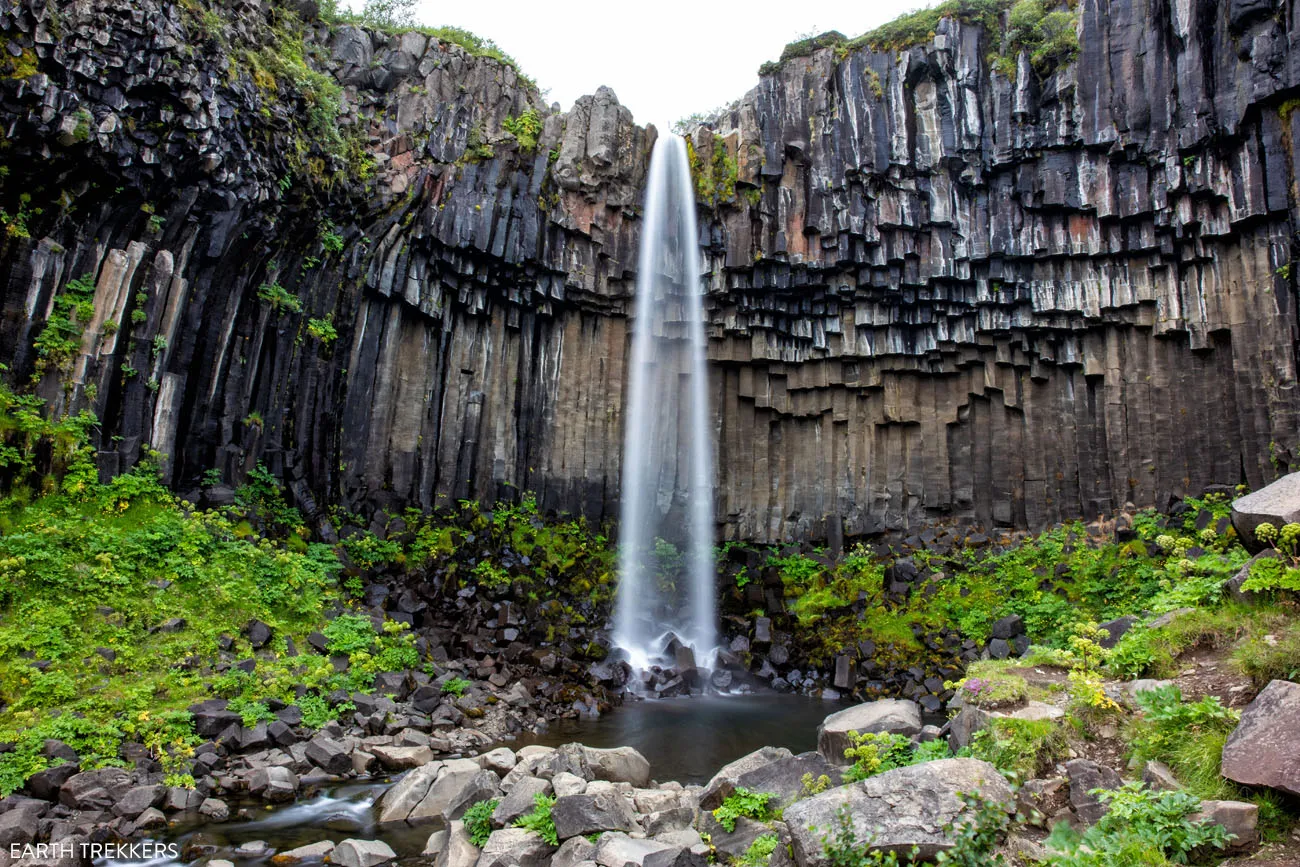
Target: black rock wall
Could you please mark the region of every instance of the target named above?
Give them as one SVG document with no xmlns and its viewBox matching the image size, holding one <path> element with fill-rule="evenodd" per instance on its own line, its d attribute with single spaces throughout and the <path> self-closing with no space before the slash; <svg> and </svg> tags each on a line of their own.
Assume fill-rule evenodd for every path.
<svg viewBox="0 0 1300 867">
<path fill-rule="evenodd" d="M 1294 100 L 1300 95 L 1295 4 L 1081 0 L 1079 61 L 1042 79 L 1022 57 L 1015 82 L 989 72 L 989 33 L 945 20 L 930 43 L 901 53 L 823 51 L 788 61 L 691 142 L 701 166 L 735 161 L 736 185 L 702 208 L 718 443 L 720 536 L 770 540 L 866 533 L 947 518 L 1027 527 L 1197 492 L 1207 484 L 1261 483 L 1291 462 L 1297 431 L 1295 277 L 1290 272 L 1297 214 Z M 0 13 L 10 64 L 0 83 L 6 232 L 0 247 L 0 354 L 12 383 L 27 383 L 42 361 L 32 346 L 70 277 L 94 276 L 97 314 L 62 370 L 47 359 L 37 389 L 57 408 L 94 408 L 106 471 L 131 464 L 146 443 L 166 454 L 171 483 L 191 492 L 209 467 L 235 482 L 259 460 L 281 473 L 309 512 L 333 503 L 366 515 L 537 491 L 542 506 L 606 518 L 617 513 L 628 295 L 634 282 L 640 188 L 654 139 L 605 88 L 560 114 L 509 66 L 415 32 L 396 36 L 306 24 L 306 64 L 343 85 L 337 125 L 373 157 L 373 168 L 356 170 L 300 134 L 314 101 L 311 83 L 268 82 L 248 52 L 275 50 L 291 18 L 273 5 L 243 1 L 203 24 L 178 5 L 147 0 L 53 7 L 25 0 Z M 505 124 L 531 110 L 543 121 L 535 150 L 522 148 Z M 309 323 L 329 318 L 339 337 L 325 342 Z M 265 291 L 278 284 L 302 309 Z"/>
</svg>

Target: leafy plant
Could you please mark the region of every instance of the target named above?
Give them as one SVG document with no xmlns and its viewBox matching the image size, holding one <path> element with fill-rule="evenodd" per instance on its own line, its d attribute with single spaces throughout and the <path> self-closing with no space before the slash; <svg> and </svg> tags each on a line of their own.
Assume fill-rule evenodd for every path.
<svg viewBox="0 0 1300 867">
<path fill-rule="evenodd" d="M 472 686 L 472 681 L 461 678 L 454 677 L 443 682 L 440 689 L 442 693 L 460 697 Z"/>
<path fill-rule="evenodd" d="M 1191 821 L 1189 817 L 1200 808 L 1200 800 L 1187 792 L 1151 790 L 1134 781 L 1114 791 L 1097 789 L 1092 792 L 1108 806 L 1107 814 L 1080 836 L 1063 823 L 1055 828 L 1047 844 L 1053 851 L 1052 863 L 1068 867 L 1111 867 L 1115 865 L 1162 864 L 1166 858 L 1176 863 L 1186 864 L 1195 850 L 1211 847 L 1223 849 L 1231 838 L 1220 825 Z"/>
<path fill-rule="evenodd" d="M 508 117 L 503 123 L 504 130 L 514 136 L 518 142 L 521 150 L 531 152 L 537 149 L 539 137 L 544 123 L 534 108 L 530 108 L 517 117 Z"/>
<path fill-rule="evenodd" d="M 300 313 L 303 309 L 301 300 L 277 282 L 261 283 L 257 291 L 257 297 L 271 307 L 272 311 L 278 314 L 282 312 Z"/>
<path fill-rule="evenodd" d="M 327 650 L 332 654 L 349 656 L 361 652 L 370 652 L 376 641 L 376 635 L 373 623 L 367 615 L 343 614 L 330 621 L 322 631 L 326 639 Z"/>
<path fill-rule="evenodd" d="M 902 863 L 916 863 L 919 851 L 918 847 L 914 847 L 907 862 L 902 862 L 896 852 L 871 848 L 871 839 L 860 840 L 854 825 L 852 816 L 847 806 L 842 806 L 836 813 L 836 826 L 823 835 L 821 841 L 824 859 L 827 867 L 898 867 Z"/>
<path fill-rule="evenodd" d="M 953 846 L 936 854 L 935 863 L 942 865 L 949 864 L 958 867 L 1000 867 L 1007 863 L 1005 858 L 997 849 L 1000 840 L 1010 825 L 1009 805 L 981 797 L 976 793 L 957 793 L 963 808 L 945 828 L 946 834 Z"/>
<path fill-rule="evenodd" d="M 732 793 L 725 798 L 720 806 L 713 811 L 713 818 L 728 832 L 734 832 L 739 817 L 747 817 L 762 821 L 766 821 L 772 817 L 772 808 L 770 803 L 775 796 L 770 793 L 752 791 L 743 787 L 736 787 Z"/>
<path fill-rule="evenodd" d="M 539 792 L 534 797 L 534 810 L 518 818 L 515 822 L 515 826 L 536 832 L 544 840 L 552 846 L 557 846 L 559 842 L 554 821 L 551 814 L 556 799 Z"/>
<path fill-rule="evenodd" d="M 973 735 L 969 749 L 972 756 L 989 762 L 1006 775 L 1021 781 L 1028 780 L 1049 769 L 1068 752 L 1065 734 L 1061 727 L 1051 720 L 1024 720 L 1011 717 L 993 717 L 985 727 Z"/>
<path fill-rule="evenodd" d="M 466 810 L 462 819 L 473 845 L 480 848 L 486 843 L 491 833 L 491 818 L 500 802 L 496 799 L 478 801 Z"/>
<path fill-rule="evenodd" d="M 327 346 L 339 337 L 332 320 L 332 314 L 323 319 L 317 318 L 308 319 L 307 332 L 309 336 Z"/>
</svg>

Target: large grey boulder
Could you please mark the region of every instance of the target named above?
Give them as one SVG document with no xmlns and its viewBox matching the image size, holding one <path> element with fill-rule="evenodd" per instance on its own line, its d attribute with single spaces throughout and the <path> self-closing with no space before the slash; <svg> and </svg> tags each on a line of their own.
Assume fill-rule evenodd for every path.
<svg viewBox="0 0 1300 867">
<path fill-rule="evenodd" d="M 381 841 L 373 840 L 346 839 L 336 845 L 329 854 L 330 862 L 341 867 L 374 867 L 395 860 L 397 856 L 388 844 Z"/>
<path fill-rule="evenodd" d="M 862 704 L 840 711 L 825 718 L 818 730 L 818 751 L 831 765 L 848 765 L 843 753 L 850 745 L 848 734 L 852 730 L 861 733 L 889 733 L 910 736 L 919 733 L 922 727 L 920 706 L 915 702 L 904 699 L 882 699 Z"/>
<path fill-rule="evenodd" d="M 1069 787 L 1070 803 L 1081 821 L 1088 825 L 1095 824 L 1107 811 L 1107 805 L 1094 792 L 1099 789 L 1108 790 L 1118 789 L 1122 784 L 1122 780 L 1113 769 L 1089 760 L 1080 758 L 1071 760 L 1064 765 Z"/>
<path fill-rule="evenodd" d="M 597 849 L 596 845 L 585 837 L 574 837 L 563 842 L 551 860 L 550 867 L 574 867 L 583 862 L 594 862 Z"/>
<path fill-rule="evenodd" d="M 800 867 L 824 867 L 828 862 L 822 848 L 822 838 L 838 824 L 839 810 L 846 808 L 858 840 L 867 848 L 904 854 L 917 847 L 921 859 L 929 859 L 953 845 L 943 830 L 964 808 L 959 793 L 979 793 L 982 797 L 1014 809 L 1012 789 L 993 765 L 976 759 L 952 758 L 901 768 L 830 790 L 797 802 L 784 810 L 784 820 L 789 829 L 794 857 Z"/>
<path fill-rule="evenodd" d="M 541 867 L 547 867 L 555 848 L 550 845 L 536 832 L 520 828 L 509 828 L 493 831 L 484 846 L 477 863 L 478 867 Z"/>
<path fill-rule="evenodd" d="M 703 810 L 714 810 L 738 788 L 777 795 L 775 806 L 783 806 L 794 801 L 803 794 L 803 777 L 808 773 L 815 780 L 824 775 L 830 778 L 832 787 L 841 783 L 841 772 L 819 753 L 810 752 L 795 756 L 785 748 L 764 747 L 730 763 L 718 771 L 705 787 L 700 796 L 699 807 Z"/>
<path fill-rule="evenodd" d="M 1233 502 L 1231 514 L 1232 523 L 1243 545 L 1253 553 L 1259 552 L 1268 546 L 1257 538 L 1255 531 L 1261 523 L 1269 523 L 1279 529 L 1285 524 L 1300 522 L 1300 473 L 1291 473 L 1264 487 Z"/>
<path fill-rule="evenodd" d="M 564 840 L 597 832 L 612 831 L 630 831 L 636 828 L 635 818 L 626 799 L 616 791 L 608 790 L 557 798 L 551 810 L 558 838 Z"/>
<path fill-rule="evenodd" d="M 583 753 L 594 779 L 628 783 L 635 787 L 645 787 L 650 779 L 650 762 L 633 747 L 624 746 L 609 749 L 602 749 L 583 747 Z"/>
<path fill-rule="evenodd" d="M 430 746 L 403 746 L 381 745 L 377 744 L 370 747 L 369 752 L 375 756 L 384 768 L 391 771 L 409 769 L 421 766 L 432 761 L 434 756 Z"/>
<path fill-rule="evenodd" d="M 378 805 L 378 822 L 382 824 L 401 821 L 416 822 L 458 818 L 475 802 L 496 797 L 499 792 L 498 779 L 495 773 L 484 770 L 472 759 L 454 759 L 445 761 L 433 762 L 412 770 L 382 796 Z"/>
<path fill-rule="evenodd" d="M 131 786 L 131 777 L 120 768 L 104 768 L 76 774 L 68 779 L 61 787 L 58 801 L 65 806 L 80 810 L 100 810 L 110 808 Z"/>
<path fill-rule="evenodd" d="M 494 827 L 504 827 L 510 825 L 521 816 L 531 812 L 535 805 L 535 799 L 538 794 L 550 794 L 553 783 L 536 777 L 524 777 L 518 781 L 498 804 L 491 818 Z"/>
<path fill-rule="evenodd" d="M 1300 684 L 1275 679 L 1243 710 L 1239 724 L 1227 739 L 1222 754 L 1221 773 L 1228 779 L 1248 786 L 1264 786 L 1300 796 Z"/>
</svg>

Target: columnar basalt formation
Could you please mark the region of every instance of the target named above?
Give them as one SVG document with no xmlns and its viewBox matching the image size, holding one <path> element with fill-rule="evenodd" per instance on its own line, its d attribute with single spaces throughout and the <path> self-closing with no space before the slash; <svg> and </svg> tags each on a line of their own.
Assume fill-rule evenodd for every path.
<svg viewBox="0 0 1300 867">
<path fill-rule="evenodd" d="M 1041 77 L 1022 56 L 1014 81 L 989 71 L 990 34 L 946 19 L 928 43 L 898 53 L 826 48 L 783 63 L 723 117 L 691 136 L 699 166 L 721 168 L 700 217 L 710 292 L 720 535 L 768 540 L 861 534 L 948 518 L 1029 527 L 1244 481 L 1256 486 L 1290 463 L 1297 439 L 1295 278 L 1290 265 L 1297 212 L 1294 96 L 1300 92 L 1299 4 L 1080 0 L 1078 61 Z M 342 85 L 336 127 L 374 164 L 322 149 L 294 124 L 318 105 L 311 79 L 256 60 L 283 53 L 286 11 L 248 0 L 205 20 L 169 3 L 55 5 L 26 0 L 0 13 L 9 59 L 0 87 L 6 131 L 0 341 L 13 383 L 45 368 L 37 389 L 56 407 L 91 407 L 100 417 L 104 469 L 131 464 L 146 443 L 166 454 L 170 482 L 189 492 L 211 467 L 233 482 L 260 460 L 281 474 L 308 511 L 334 504 L 368 515 L 536 490 L 543 506 L 605 518 L 616 515 L 627 338 L 642 182 L 655 130 L 640 128 L 606 88 L 561 114 L 510 66 L 416 32 L 393 36 L 314 23 L 292 31 L 308 46 L 303 66 Z M 95 314 L 73 358 L 43 358 L 33 345 L 70 278 L 95 279 Z M 535 148 L 508 131 L 529 111 L 541 122 Z M 322 340 L 310 320 L 328 320 L 339 337 Z"/>
</svg>

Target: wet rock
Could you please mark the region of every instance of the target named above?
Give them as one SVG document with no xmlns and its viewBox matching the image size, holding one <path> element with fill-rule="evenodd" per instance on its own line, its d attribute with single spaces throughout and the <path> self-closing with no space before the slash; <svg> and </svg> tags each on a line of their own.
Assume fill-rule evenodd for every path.
<svg viewBox="0 0 1300 867">
<path fill-rule="evenodd" d="M 834 765 L 848 764 L 843 751 L 850 746 L 848 734 L 852 730 L 862 734 L 886 732 L 911 736 L 920 732 L 922 725 L 919 705 L 915 702 L 903 699 L 881 699 L 852 707 L 826 717 L 818 730 L 818 750 L 827 761 Z"/>
<path fill-rule="evenodd" d="M 423 852 L 427 856 L 436 856 L 433 867 L 474 867 L 480 855 L 479 849 L 471 842 L 469 833 L 462 821 L 454 820 L 449 823 L 447 828 L 433 833 L 429 838 Z"/>
<path fill-rule="evenodd" d="M 951 848 L 952 842 L 941 830 L 964 809 L 958 793 L 978 792 L 985 798 L 1005 804 L 1009 810 L 1014 808 L 1012 790 L 992 765 L 975 759 L 953 758 L 897 769 L 798 801 L 784 810 L 784 820 L 789 829 L 795 861 L 802 867 L 824 867 L 828 862 L 821 842 L 827 828 L 835 828 L 840 808 L 847 807 L 858 840 L 872 840 L 869 849 L 905 853 L 916 847 L 921 858 L 933 858 L 938 852 Z"/>
<path fill-rule="evenodd" d="M 444 761 L 435 761 L 412 770 L 382 796 L 378 804 L 378 823 L 405 821 L 413 823 L 446 818 L 457 819 L 475 802 L 496 797 L 499 791 L 499 780 L 494 773 L 481 769 L 475 761 L 467 759 L 455 759 Z"/>
<path fill-rule="evenodd" d="M 396 746 L 374 745 L 369 750 L 386 770 L 403 770 L 418 767 L 433 761 L 433 751 L 427 746 Z"/>
<path fill-rule="evenodd" d="M 215 822 L 224 822 L 229 818 L 230 814 L 229 808 L 225 802 L 214 798 L 207 798 L 200 804 L 199 809 L 200 815 L 209 820 Z"/>
<path fill-rule="evenodd" d="M 1223 748 L 1221 769 L 1224 777 L 1240 784 L 1273 788 L 1294 795 L 1300 795 L 1300 751 L 1295 746 L 1300 743 L 1300 684 L 1274 679 L 1242 712 L 1239 724 L 1229 736 Z"/>
</svg>

